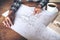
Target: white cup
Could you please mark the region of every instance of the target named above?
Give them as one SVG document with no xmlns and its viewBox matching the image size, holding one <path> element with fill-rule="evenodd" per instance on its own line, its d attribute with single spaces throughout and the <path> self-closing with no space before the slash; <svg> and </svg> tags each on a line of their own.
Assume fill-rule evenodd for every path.
<svg viewBox="0 0 60 40">
<path fill-rule="evenodd" d="M 57 5 L 54 3 L 48 3 L 47 6 L 47 11 L 54 13 L 58 12 Z"/>
</svg>

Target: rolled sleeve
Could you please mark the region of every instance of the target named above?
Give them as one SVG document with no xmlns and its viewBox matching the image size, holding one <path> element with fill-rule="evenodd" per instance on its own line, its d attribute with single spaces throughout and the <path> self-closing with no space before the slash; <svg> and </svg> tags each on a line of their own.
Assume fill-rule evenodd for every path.
<svg viewBox="0 0 60 40">
<path fill-rule="evenodd" d="M 15 13 L 21 5 L 21 1 L 19 0 L 14 0 L 13 4 L 11 6 L 10 10 L 13 10 Z"/>
<path fill-rule="evenodd" d="M 41 2 L 39 3 L 41 6 L 42 9 L 45 5 L 48 5 L 46 4 L 50 1 L 48 0 L 41 0 Z"/>
</svg>

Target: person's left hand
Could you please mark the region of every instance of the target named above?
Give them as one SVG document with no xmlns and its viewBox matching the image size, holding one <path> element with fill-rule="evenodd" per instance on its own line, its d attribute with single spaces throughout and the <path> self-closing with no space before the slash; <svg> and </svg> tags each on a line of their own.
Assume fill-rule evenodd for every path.
<svg viewBox="0 0 60 40">
<path fill-rule="evenodd" d="M 35 7 L 34 11 L 34 15 L 37 14 L 39 14 L 42 10 L 42 8 L 38 6 L 36 7 Z"/>
<path fill-rule="evenodd" d="M 2 23 L 5 24 L 3 25 L 10 28 L 14 23 L 15 17 L 15 13 L 12 13 L 14 12 L 10 10 L 8 16 L 5 17 Z"/>
</svg>

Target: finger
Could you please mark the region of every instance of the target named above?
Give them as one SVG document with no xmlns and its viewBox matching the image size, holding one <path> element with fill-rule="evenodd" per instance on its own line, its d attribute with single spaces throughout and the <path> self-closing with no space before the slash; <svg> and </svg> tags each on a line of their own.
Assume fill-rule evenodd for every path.
<svg viewBox="0 0 60 40">
<path fill-rule="evenodd" d="M 37 9 L 36 12 L 38 15 L 41 11 L 41 9 Z"/>
<path fill-rule="evenodd" d="M 4 20 L 3 22 L 2 22 L 5 27 L 6 25 L 5 21 Z"/>
<path fill-rule="evenodd" d="M 10 25 L 8 21 L 8 19 L 6 19 L 6 26 L 9 27 L 10 27 Z"/>
<path fill-rule="evenodd" d="M 3 21 L 4 26 L 8 27 L 7 26 L 7 25 L 6 21 Z"/>
<path fill-rule="evenodd" d="M 36 12 L 36 9 L 35 7 L 33 15 L 34 14 L 35 16 Z"/>
<path fill-rule="evenodd" d="M 9 17 L 7 17 L 8 21 L 10 25 L 13 25 Z"/>
</svg>

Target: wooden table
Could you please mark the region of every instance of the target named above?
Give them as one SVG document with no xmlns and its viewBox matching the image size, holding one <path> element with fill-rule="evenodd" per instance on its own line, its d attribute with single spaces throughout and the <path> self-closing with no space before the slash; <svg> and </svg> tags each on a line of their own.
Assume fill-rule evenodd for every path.
<svg viewBox="0 0 60 40">
<path fill-rule="evenodd" d="M 3 25 L 1 22 L 1 18 L 0 21 L 0 40 L 28 40 L 26 39 L 11 29 L 9 28 L 7 28 L 4 26 Z M 11 5 L 12 1 L 9 1 L 7 2 L 4 3 L 3 1 L 0 5 L 0 15 L 3 13 L 8 10 Z M 60 3 L 56 3 L 58 6 L 59 12 L 60 10 Z M 4 5 L 3 6 L 3 4 L 4 4 Z M 2 16 L 0 16 L 0 17 L 1 17 Z"/>
<path fill-rule="evenodd" d="M 4 26 L 0 26 L 0 40 L 28 40 L 26 39 L 22 36 L 17 33 L 9 28 L 3 27 Z"/>
<path fill-rule="evenodd" d="M 11 29 L 6 27 L 2 24 L 3 18 L 4 17 L 0 17 L 0 40 L 27 40 L 27 39 L 17 33 Z"/>
</svg>

